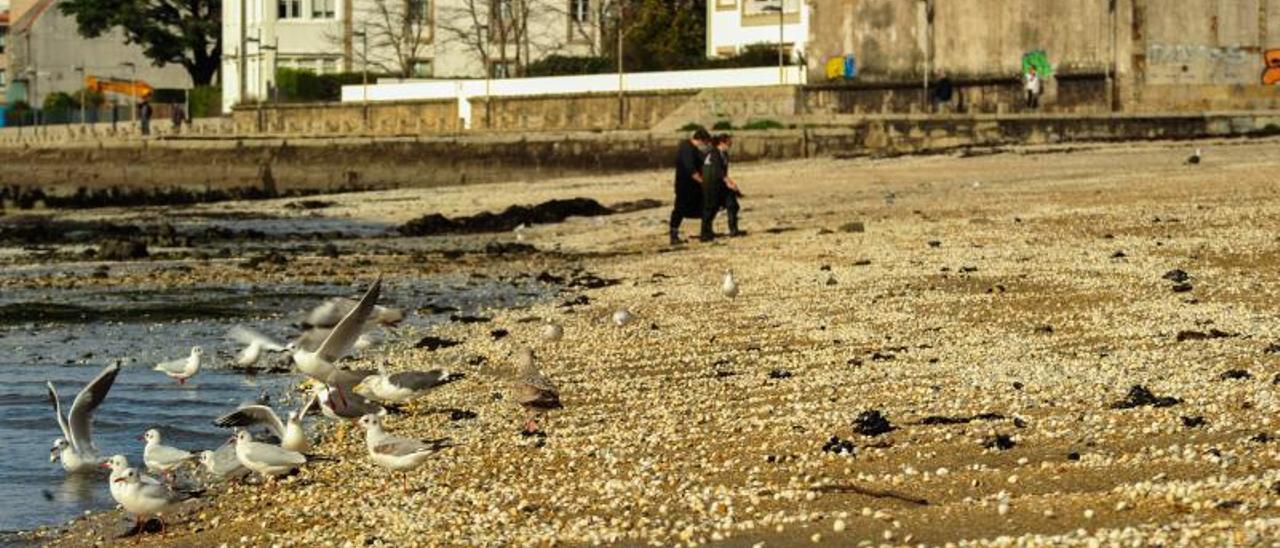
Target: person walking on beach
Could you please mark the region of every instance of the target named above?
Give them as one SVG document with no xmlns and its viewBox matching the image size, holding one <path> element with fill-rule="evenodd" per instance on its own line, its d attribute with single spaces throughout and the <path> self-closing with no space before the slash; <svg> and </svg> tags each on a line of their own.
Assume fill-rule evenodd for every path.
<svg viewBox="0 0 1280 548">
<path fill-rule="evenodd" d="M 174 104 L 171 113 L 171 120 L 173 127 L 173 133 L 176 134 L 180 133 L 182 125 L 186 122 L 186 115 L 185 110 L 181 104 Z"/>
<path fill-rule="evenodd" d="M 681 141 L 676 154 L 675 187 L 675 201 L 669 222 L 670 244 L 674 246 L 682 243 L 679 237 L 679 228 L 685 218 L 701 218 L 703 204 L 701 167 L 704 160 L 704 149 L 710 144 L 711 136 L 704 128 L 698 128 L 688 140 Z"/>
<path fill-rule="evenodd" d="M 143 96 L 137 107 L 141 133 L 144 137 L 150 135 L 150 125 L 153 109 L 151 105 L 149 96 Z"/>
<path fill-rule="evenodd" d="M 1037 72 L 1036 66 L 1030 66 L 1024 76 L 1024 87 L 1026 95 L 1026 107 L 1033 110 L 1038 108 L 1039 104 L 1039 100 L 1042 90 L 1042 81 Z"/>
<path fill-rule="evenodd" d="M 737 184 L 729 175 L 728 153 L 733 140 L 729 134 L 719 134 L 712 139 L 712 146 L 704 162 L 702 177 L 703 185 L 703 207 L 700 240 L 706 242 L 714 240 L 715 236 L 713 229 L 714 220 L 720 208 L 726 208 L 729 232 L 729 236 L 734 237 L 746 234 L 739 230 L 738 221 L 739 204 L 738 200 L 742 194 Z"/>
</svg>

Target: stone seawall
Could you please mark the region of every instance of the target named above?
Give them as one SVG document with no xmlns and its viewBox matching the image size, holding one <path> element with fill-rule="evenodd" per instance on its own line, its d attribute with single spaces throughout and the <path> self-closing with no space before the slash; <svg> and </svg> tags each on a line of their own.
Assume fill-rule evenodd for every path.
<svg viewBox="0 0 1280 548">
<path fill-rule="evenodd" d="M 434 186 L 499 181 L 530 181 L 552 177 L 663 168 L 672 163 L 673 148 L 680 134 L 673 132 L 622 132 L 510 133 L 429 138 L 293 139 L 167 139 L 148 141 L 82 141 L 17 148 L 0 148 L 0 185 L 37 185 L 51 191 L 71 191 L 79 187 L 131 186 L 140 187 L 175 186 L 222 188 L 274 184 L 278 189 L 361 187 Z M 740 132 L 732 155 L 737 162 L 821 156 L 885 155 L 935 152 L 967 147 L 1094 141 L 1180 139 L 1271 134 L 1280 133 L 1280 111 L 1268 112 L 1147 115 L 842 116 L 800 117 L 788 121 L 798 129 Z"/>
</svg>

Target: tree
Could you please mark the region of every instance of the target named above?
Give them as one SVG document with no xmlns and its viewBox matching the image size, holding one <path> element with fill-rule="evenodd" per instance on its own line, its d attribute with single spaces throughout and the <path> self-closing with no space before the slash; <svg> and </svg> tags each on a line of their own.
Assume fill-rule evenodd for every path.
<svg viewBox="0 0 1280 548">
<path fill-rule="evenodd" d="M 459 0 L 441 8 L 440 22 L 436 25 L 443 40 L 462 43 L 466 49 L 474 51 L 483 65 L 487 66 L 494 62 L 510 69 L 506 76 L 524 76 L 528 66 L 535 56 L 540 57 L 556 52 L 563 38 L 563 26 L 539 24 L 539 19 L 549 14 L 563 13 L 558 0 Z"/>
<path fill-rule="evenodd" d="M 405 78 L 413 77 L 417 64 L 423 57 L 431 38 L 430 34 L 432 24 L 428 0 L 369 0 L 368 6 L 357 20 L 363 22 L 363 29 L 368 40 L 368 51 L 360 54 L 368 56 L 364 61 L 376 71 Z"/>
<path fill-rule="evenodd" d="M 209 85 L 217 72 L 221 51 L 221 0 L 63 0 L 59 7 L 63 14 L 75 17 L 80 35 L 94 39 L 118 28 L 123 31 L 127 43 L 140 46 L 145 56 L 152 60 L 156 67 L 177 63 L 185 68 L 196 86 Z"/>
</svg>

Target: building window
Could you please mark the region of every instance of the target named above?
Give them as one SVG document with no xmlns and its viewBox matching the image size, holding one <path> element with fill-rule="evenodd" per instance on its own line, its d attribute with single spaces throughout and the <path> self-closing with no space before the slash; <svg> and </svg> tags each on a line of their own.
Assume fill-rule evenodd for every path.
<svg viewBox="0 0 1280 548">
<path fill-rule="evenodd" d="M 6 73 L 5 69 L 0 69 L 0 87 L 3 87 L 7 85 Z"/>
<path fill-rule="evenodd" d="M 409 15 L 412 22 L 419 23 L 429 22 L 431 19 L 431 4 L 430 0 L 408 0 Z"/>
<path fill-rule="evenodd" d="M 736 9 L 737 5 L 737 0 L 715 0 L 717 9 L 720 10 L 731 10 Z"/>
<path fill-rule="evenodd" d="M 311 17 L 314 19 L 334 19 L 336 16 L 335 6 L 337 0 L 312 0 L 312 10 Z"/>
<path fill-rule="evenodd" d="M 782 9 L 784 13 L 798 13 L 800 10 L 800 4 L 798 0 L 744 0 L 743 9 L 744 15 L 749 16 L 767 15 L 771 14 L 776 18 L 779 9 Z"/>
<path fill-rule="evenodd" d="M 513 0 L 493 0 L 494 11 L 497 15 L 497 18 L 499 22 L 504 24 L 514 19 Z"/>
<path fill-rule="evenodd" d="M 277 0 L 278 12 L 278 19 L 291 19 L 301 17 L 301 0 Z"/>
<path fill-rule="evenodd" d="M 434 72 L 433 61 L 430 59 L 417 59 L 413 61 L 411 69 L 412 78 L 432 78 Z"/>
<path fill-rule="evenodd" d="M 321 61 L 321 74 L 332 74 L 337 72 L 337 59 L 327 58 Z"/>
<path fill-rule="evenodd" d="M 492 78 L 508 78 L 512 76 L 514 67 L 512 62 L 492 61 L 490 67 L 490 74 Z"/>
<path fill-rule="evenodd" d="M 3 54 L 5 52 L 5 48 L 8 30 L 8 27 L 0 27 L 0 54 Z"/>
<path fill-rule="evenodd" d="M 590 9 L 590 0 L 570 0 L 570 16 L 575 23 L 583 24 L 589 22 L 591 18 Z"/>
</svg>

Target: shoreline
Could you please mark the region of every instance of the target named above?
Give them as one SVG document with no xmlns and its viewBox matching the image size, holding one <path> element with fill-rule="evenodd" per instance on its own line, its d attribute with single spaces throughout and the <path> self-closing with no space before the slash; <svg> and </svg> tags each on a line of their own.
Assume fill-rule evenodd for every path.
<svg viewBox="0 0 1280 548">
<path fill-rule="evenodd" d="M 1280 340 L 1280 328 L 1271 324 L 1276 289 L 1264 274 L 1280 265 L 1274 246 L 1280 212 L 1274 202 L 1274 143 L 1247 141 L 1210 146 L 1200 167 L 1181 166 L 1189 145 L 1119 145 L 1054 155 L 941 156 L 742 164 L 733 169 L 745 192 L 744 238 L 666 249 L 664 209 L 532 227 L 524 241 L 545 252 L 460 265 L 403 255 L 379 258 L 346 274 L 354 282 L 383 267 L 392 279 L 438 268 L 484 273 L 582 269 L 620 284 L 574 291 L 525 309 L 493 312 L 490 323 L 441 325 L 428 334 L 463 341 L 449 349 L 391 348 L 384 357 L 392 370 L 450 364 L 468 375 L 387 420 L 390 432 L 418 437 L 450 437 L 458 444 L 410 474 L 411 494 L 367 461 L 359 431 L 326 435 L 315 450 L 340 460 L 307 466 L 298 477 L 273 485 L 220 489 L 145 542 L 157 545 L 473 544 L 623 543 L 924 544 L 1015 538 L 1033 544 L 1084 544 L 1091 540 L 1258 544 L 1280 533 L 1280 471 L 1272 415 L 1280 406 L 1269 384 L 1280 368 L 1267 346 Z M 435 210 L 450 216 L 561 197 L 586 196 L 607 204 L 647 197 L 669 200 L 670 180 L 664 171 L 637 174 L 333 196 L 335 215 L 398 221 Z M 520 437 L 520 410 L 511 402 L 503 377 L 520 343 L 536 349 L 544 373 L 559 385 L 565 406 L 546 421 L 546 438 Z M 29 539 L 55 546 L 92 545 L 121 515 L 111 510 Z M 1181 401 L 1170 407 L 1114 408 L 1136 384 Z M 565 341 L 543 344 L 533 317 L 563 322 Z M 731 266 L 743 290 L 732 302 L 718 294 L 720 274 Z M 1162 275 L 1177 267 L 1192 274 L 1190 291 L 1174 291 Z M 639 319 L 622 329 L 599 321 L 622 305 Z M 474 419 L 449 420 L 448 408 L 476 412 Z M 1204 417 L 1202 426 L 1186 426 L 1183 417 Z M 511 233 L 467 240 L 513 240 Z M 587 305 L 560 306 L 584 294 Z M 1215 328 L 1226 336 L 1198 339 Z M 271 204 L 237 204 L 251 211 Z"/>
</svg>

